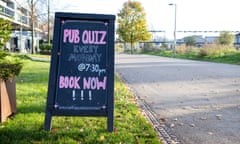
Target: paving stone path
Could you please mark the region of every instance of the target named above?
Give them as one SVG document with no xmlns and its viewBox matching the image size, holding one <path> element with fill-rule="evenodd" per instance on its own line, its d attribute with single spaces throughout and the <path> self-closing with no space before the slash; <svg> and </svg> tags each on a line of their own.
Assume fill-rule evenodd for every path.
<svg viewBox="0 0 240 144">
<path fill-rule="evenodd" d="M 214 63 L 193 61 L 142 55 L 131 55 L 117 54 L 115 57 L 116 71 L 134 92 L 135 94 L 142 103 L 140 106 L 144 109 L 155 126 L 162 132 L 161 137 L 168 143 L 199 144 L 240 144 L 240 66 Z"/>
</svg>

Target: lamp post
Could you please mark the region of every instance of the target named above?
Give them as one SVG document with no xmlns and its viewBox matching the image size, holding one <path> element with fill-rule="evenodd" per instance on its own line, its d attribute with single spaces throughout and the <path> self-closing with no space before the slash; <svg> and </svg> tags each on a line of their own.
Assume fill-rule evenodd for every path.
<svg viewBox="0 0 240 144">
<path fill-rule="evenodd" d="M 50 44 L 50 0 L 48 0 L 48 44 Z"/>
<path fill-rule="evenodd" d="M 175 12 L 174 25 L 174 58 L 176 55 L 176 17 L 177 9 L 177 5 L 173 3 L 170 3 L 169 6 L 175 6 Z"/>
</svg>

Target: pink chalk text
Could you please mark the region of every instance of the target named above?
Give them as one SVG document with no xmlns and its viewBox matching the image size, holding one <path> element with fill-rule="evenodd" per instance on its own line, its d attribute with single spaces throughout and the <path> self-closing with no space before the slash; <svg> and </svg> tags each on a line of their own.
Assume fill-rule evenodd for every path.
<svg viewBox="0 0 240 144">
<path fill-rule="evenodd" d="M 99 77 L 92 77 L 84 78 L 83 81 L 83 89 L 92 90 L 97 90 L 95 89 L 99 90 L 101 87 L 104 91 L 106 89 L 106 85 L 107 77 L 105 76 L 103 80 L 104 81 L 101 81 L 97 78 Z"/>
<path fill-rule="evenodd" d="M 80 79 L 80 77 L 75 77 L 77 76 L 73 77 L 75 76 L 60 76 L 59 79 L 59 88 L 69 88 L 80 89 L 80 87 L 78 82 Z"/>
<path fill-rule="evenodd" d="M 64 29 L 63 36 L 63 42 L 66 43 L 68 43 L 67 42 L 76 44 L 80 42 L 80 41 L 84 44 L 89 44 L 102 45 L 106 44 L 106 38 L 107 32 L 105 31 L 88 30 L 84 30 L 81 36 L 80 30 L 76 29 Z"/>
<path fill-rule="evenodd" d="M 97 77 L 84 77 L 82 81 L 83 85 L 83 89 L 86 90 L 98 90 L 103 89 L 101 90 L 106 90 L 107 78 L 105 75 L 103 78 L 103 80 L 99 80 L 99 78 Z M 81 77 L 73 76 L 60 76 L 59 79 L 59 88 L 62 89 L 81 89 L 80 82 L 79 84 L 80 78 Z"/>
</svg>

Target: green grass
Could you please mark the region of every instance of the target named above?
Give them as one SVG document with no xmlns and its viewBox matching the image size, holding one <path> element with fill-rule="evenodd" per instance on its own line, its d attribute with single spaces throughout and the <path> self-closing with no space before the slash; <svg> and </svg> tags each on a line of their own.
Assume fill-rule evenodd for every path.
<svg viewBox="0 0 240 144">
<path fill-rule="evenodd" d="M 45 115 L 45 110 L 47 94 L 48 80 L 49 70 L 50 64 L 47 62 L 42 62 L 32 61 L 28 59 L 24 59 L 24 66 L 21 73 L 17 78 L 17 114 L 3 123 L 0 123 L 0 144 L 37 144 L 41 143 L 52 144 L 118 144 L 156 144 L 160 143 L 159 139 L 154 130 L 152 125 L 143 117 L 137 106 L 133 96 L 129 92 L 125 85 L 120 81 L 118 77 L 115 77 L 115 98 L 114 127 L 114 132 L 110 133 L 107 132 L 107 118 L 103 117 L 53 117 L 52 122 L 52 128 L 50 132 L 46 132 L 43 128 Z"/>
<path fill-rule="evenodd" d="M 176 54 L 175 58 L 186 59 L 196 60 L 205 61 L 221 63 L 232 64 L 240 65 L 240 51 L 235 51 L 237 52 L 232 52 L 224 55 L 222 56 L 207 56 L 201 57 L 199 56 L 195 53 L 178 54 Z M 173 52 L 174 51 L 151 51 L 149 52 L 142 52 L 142 54 L 146 54 L 159 56 L 170 57 L 174 57 Z"/>
<path fill-rule="evenodd" d="M 230 53 L 223 56 L 215 57 L 213 58 L 209 57 L 205 57 L 204 60 L 209 61 L 221 63 L 233 64 L 240 65 L 240 51 L 237 52 L 231 53 Z"/>
</svg>

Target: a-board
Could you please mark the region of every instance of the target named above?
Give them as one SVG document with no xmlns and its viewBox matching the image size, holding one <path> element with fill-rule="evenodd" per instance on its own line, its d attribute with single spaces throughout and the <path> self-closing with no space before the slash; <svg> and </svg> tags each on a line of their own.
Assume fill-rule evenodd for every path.
<svg viewBox="0 0 240 144">
<path fill-rule="evenodd" d="M 114 15 L 92 14 L 66 13 L 59 13 L 55 13 L 55 19 L 53 43 L 50 72 L 49 76 L 48 95 L 46 107 L 46 112 L 44 130 L 51 130 L 51 120 L 52 116 L 105 116 L 108 120 L 108 130 L 109 132 L 113 131 L 113 120 L 114 98 L 113 94 L 114 88 L 114 25 L 115 17 Z"/>
</svg>

